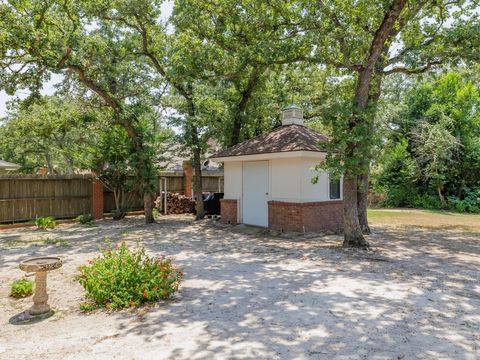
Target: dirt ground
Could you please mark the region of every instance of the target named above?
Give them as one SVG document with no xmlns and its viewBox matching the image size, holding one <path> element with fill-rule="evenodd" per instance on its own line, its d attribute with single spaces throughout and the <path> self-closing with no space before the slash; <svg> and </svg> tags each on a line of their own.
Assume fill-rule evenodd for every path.
<svg viewBox="0 0 480 360">
<path fill-rule="evenodd" d="M 374 234 L 368 238 L 376 251 L 368 253 L 341 249 L 341 236 L 290 237 L 267 235 L 254 228 L 221 226 L 213 221 L 194 222 L 191 217 L 171 216 L 151 225 L 143 225 L 141 218 L 132 218 L 119 222 L 105 220 L 92 227 L 70 224 L 62 225 L 54 230 L 13 229 L 0 231 L 0 359 L 345 359 L 480 359 L 480 231 L 463 227 L 434 228 L 398 223 L 392 226 L 379 221 L 373 224 Z M 74 279 L 78 267 L 94 256 L 106 237 L 114 242 L 125 239 L 132 245 L 138 240 L 150 254 L 172 256 L 186 276 L 178 293 L 169 300 L 137 309 L 112 312 L 101 311 L 85 314 L 78 309 L 83 297 L 83 289 Z M 32 325 L 11 325 L 8 319 L 30 306 L 31 298 L 16 300 L 9 297 L 9 283 L 25 274 L 18 269 L 18 262 L 31 256 L 47 254 L 61 256 L 64 266 L 48 275 L 49 302 L 57 311 L 51 318 Z"/>
</svg>

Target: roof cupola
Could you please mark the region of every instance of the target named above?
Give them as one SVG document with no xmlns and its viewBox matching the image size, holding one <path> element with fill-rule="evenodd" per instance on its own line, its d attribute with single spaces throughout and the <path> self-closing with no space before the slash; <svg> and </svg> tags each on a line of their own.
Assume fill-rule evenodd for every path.
<svg viewBox="0 0 480 360">
<path fill-rule="evenodd" d="M 304 125 L 303 114 L 303 109 L 299 106 L 295 104 L 292 104 L 285 107 L 281 110 L 282 112 L 282 126 L 295 124 L 298 125 Z"/>
</svg>

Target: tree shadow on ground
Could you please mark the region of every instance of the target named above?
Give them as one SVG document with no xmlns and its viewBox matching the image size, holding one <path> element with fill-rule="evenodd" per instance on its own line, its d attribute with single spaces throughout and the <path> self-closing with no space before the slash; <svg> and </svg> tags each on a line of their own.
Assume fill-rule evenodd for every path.
<svg viewBox="0 0 480 360">
<path fill-rule="evenodd" d="M 369 239 L 376 249 L 374 253 L 342 249 L 340 236 L 289 239 L 269 236 L 261 233 L 242 233 L 209 221 L 193 222 L 191 217 L 165 217 L 158 224 L 143 225 L 140 218 L 117 222 L 102 221 L 94 228 L 68 225 L 48 233 L 50 237 L 64 239 L 70 243 L 71 247 L 48 246 L 1 249 L 0 266 L 15 267 L 18 261 L 33 254 L 57 254 L 67 259 L 66 273 L 71 275 L 76 257 L 80 254 L 92 257 L 107 236 L 113 241 L 124 239 L 132 243 L 138 240 L 154 256 L 171 256 L 185 274 L 185 280 L 179 292 L 171 299 L 133 311 L 114 312 L 108 315 L 115 318 L 115 334 L 95 341 L 97 347 L 109 341 L 124 344 L 131 342 L 140 346 L 143 354 L 166 358 L 196 359 L 215 358 L 239 358 L 432 359 L 476 359 L 480 346 L 480 242 L 479 234 L 453 230 L 442 231 L 420 228 L 374 227 L 374 233 Z M 72 296 L 71 301 L 77 310 L 80 295 Z M 29 230 L 21 238 L 33 236 Z"/>
<path fill-rule="evenodd" d="M 177 337 L 192 336 L 187 348 L 183 341 L 176 346 L 174 341 L 164 349 L 173 358 L 245 357 L 284 358 L 298 357 L 373 358 L 433 358 L 452 357 L 458 359 L 473 358 L 478 347 L 480 292 L 478 287 L 480 246 L 478 241 L 467 242 L 471 234 L 450 234 L 425 232 L 420 229 L 410 231 L 377 229 L 371 240 L 379 253 L 375 254 L 340 249 L 341 238 L 335 236 L 299 241 L 229 233 L 228 229 L 219 229 L 211 226 L 191 225 L 199 227 L 197 231 L 183 233 L 182 226 L 168 233 L 144 235 L 142 242 L 151 253 L 163 253 L 177 257 L 187 279 L 176 301 L 147 313 L 137 325 L 123 320 L 120 327 L 126 333 L 133 333 L 144 337 L 147 343 Z"/>
</svg>

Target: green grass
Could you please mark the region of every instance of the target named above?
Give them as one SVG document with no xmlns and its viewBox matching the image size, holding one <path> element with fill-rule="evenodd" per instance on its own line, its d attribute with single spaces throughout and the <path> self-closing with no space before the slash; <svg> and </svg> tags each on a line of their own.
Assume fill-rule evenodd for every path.
<svg viewBox="0 0 480 360">
<path fill-rule="evenodd" d="M 449 228 L 467 229 L 476 231 L 480 231 L 480 215 L 476 214 L 464 214 L 446 211 L 411 209 L 368 209 L 368 216 L 370 224 L 375 225 L 386 225 L 409 226 L 425 227 L 442 229 Z"/>
</svg>

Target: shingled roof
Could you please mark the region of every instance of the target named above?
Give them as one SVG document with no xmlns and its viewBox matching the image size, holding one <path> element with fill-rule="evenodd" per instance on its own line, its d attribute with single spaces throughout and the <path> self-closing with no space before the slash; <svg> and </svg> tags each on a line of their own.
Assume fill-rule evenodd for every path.
<svg viewBox="0 0 480 360">
<path fill-rule="evenodd" d="M 256 137 L 214 154 L 211 158 L 218 158 L 239 156 L 259 154 L 304 151 L 325 152 L 318 145 L 329 140 L 328 137 L 319 133 L 314 130 L 301 125 L 293 124 L 279 127 L 269 132 Z"/>
</svg>

